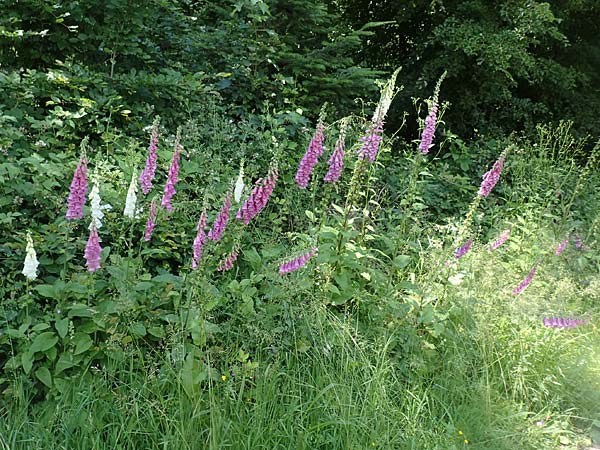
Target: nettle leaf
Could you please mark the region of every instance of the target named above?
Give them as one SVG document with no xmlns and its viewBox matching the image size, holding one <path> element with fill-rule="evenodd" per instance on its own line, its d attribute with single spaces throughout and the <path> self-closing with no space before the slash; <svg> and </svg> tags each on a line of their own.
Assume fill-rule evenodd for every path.
<svg viewBox="0 0 600 450">
<path fill-rule="evenodd" d="M 30 345 L 29 351 L 33 354 L 37 352 L 43 352 L 53 347 L 58 341 L 58 337 L 52 332 L 45 332 L 36 336 L 33 341 L 31 347 Z"/>
<path fill-rule="evenodd" d="M 41 367 L 35 371 L 35 376 L 45 385 L 50 388 L 52 387 L 52 377 L 48 368 L 46 367 Z"/>
</svg>

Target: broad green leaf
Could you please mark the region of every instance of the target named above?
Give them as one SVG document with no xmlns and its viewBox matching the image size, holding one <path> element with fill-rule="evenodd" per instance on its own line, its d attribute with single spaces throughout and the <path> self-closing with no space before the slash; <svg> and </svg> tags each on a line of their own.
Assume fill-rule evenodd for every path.
<svg viewBox="0 0 600 450">
<path fill-rule="evenodd" d="M 52 332 L 45 332 L 40 334 L 35 337 L 29 350 L 33 354 L 39 352 L 43 352 L 49 349 L 55 345 L 58 341 L 58 337 Z"/>
<path fill-rule="evenodd" d="M 76 364 L 73 360 L 73 354 L 71 353 L 62 353 L 59 357 L 55 367 L 55 376 L 59 374 L 63 371 L 76 365 Z"/>
<path fill-rule="evenodd" d="M 52 377 L 47 367 L 41 367 L 35 371 L 35 376 L 45 385 L 50 388 L 52 387 Z"/>
<path fill-rule="evenodd" d="M 69 319 L 67 318 L 62 318 L 64 319 L 57 320 L 55 323 L 55 327 L 60 337 L 63 338 L 67 335 L 68 330 L 69 326 Z"/>
<path fill-rule="evenodd" d="M 33 353 L 29 352 L 27 352 L 22 354 L 21 359 L 21 363 L 24 370 L 26 374 L 29 374 L 31 370 L 33 365 L 34 357 Z"/>
<path fill-rule="evenodd" d="M 89 335 L 84 333 L 77 333 L 74 338 L 73 341 L 75 345 L 75 349 L 73 353 L 75 355 L 81 354 L 89 349 L 93 345 L 93 341 Z"/>
<path fill-rule="evenodd" d="M 146 328 L 143 323 L 139 322 L 134 323 L 129 326 L 131 333 L 139 337 L 144 337 L 147 333 Z"/>
</svg>

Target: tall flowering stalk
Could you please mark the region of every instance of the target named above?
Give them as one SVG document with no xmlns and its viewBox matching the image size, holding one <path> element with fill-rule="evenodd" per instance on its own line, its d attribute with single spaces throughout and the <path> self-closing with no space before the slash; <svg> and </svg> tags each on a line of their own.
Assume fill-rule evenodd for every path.
<svg viewBox="0 0 600 450">
<path fill-rule="evenodd" d="M 322 110 L 315 132 L 303 157 L 299 165 L 295 178 L 297 184 L 301 189 L 305 189 L 308 186 L 312 172 L 318 162 L 318 158 L 322 155 L 324 151 L 323 147 L 324 135 L 324 113 Z"/>
<path fill-rule="evenodd" d="M 382 90 L 380 100 L 365 134 L 360 140 L 362 144 L 361 148 L 357 150 L 358 159 L 367 159 L 372 163 L 376 158 L 383 135 L 383 129 L 386 116 L 396 91 L 396 79 L 400 69 L 397 69 L 392 75 Z"/>
<path fill-rule="evenodd" d="M 345 139 L 347 123 L 347 119 L 342 119 L 340 126 L 339 136 L 336 142 L 334 151 L 329 160 L 329 169 L 324 178 L 325 182 L 333 183 L 337 182 L 341 175 L 343 169 L 345 152 Z"/>
<path fill-rule="evenodd" d="M 491 169 L 483 175 L 483 179 L 478 192 L 478 196 L 483 197 L 487 197 L 495 186 L 499 180 L 505 160 L 505 155 L 503 152 L 500 156 Z"/>
<path fill-rule="evenodd" d="M 555 251 L 555 256 L 560 256 L 562 253 L 566 248 L 569 242 L 569 236 L 567 236 L 564 240 L 559 243 Z"/>
<path fill-rule="evenodd" d="M 87 266 L 89 272 L 93 272 L 99 269 L 101 260 L 101 251 L 100 240 L 96 226 L 92 226 L 87 243 L 85 251 L 86 266 Z"/>
<path fill-rule="evenodd" d="M 465 244 L 455 250 L 454 257 L 455 259 L 459 259 L 461 258 L 469 252 L 473 243 L 473 239 L 469 239 Z"/>
<path fill-rule="evenodd" d="M 207 241 L 207 238 L 205 230 L 207 223 L 207 212 L 205 207 L 202 212 L 198 223 L 196 228 L 197 232 L 196 236 L 193 242 L 193 250 L 192 269 L 197 271 L 199 261 L 202 256 L 203 248 Z"/>
<path fill-rule="evenodd" d="M 235 246 L 232 251 L 221 261 L 219 263 L 217 269 L 220 272 L 222 272 L 230 270 L 233 266 L 238 257 L 239 251 Z"/>
<path fill-rule="evenodd" d="M 520 294 L 528 287 L 532 280 L 537 270 L 537 265 L 534 265 L 534 266 L 526 277 L 517 287 L 513 289 L 512 294 L 516 296 Z"/>
<path fill-rule="evenodd" d="M 234 199 L 236 203 L 240 203 L 244 188 L 244 161 L 242 160 L 240 164 L 239 173 L 234 188 Z"/>
<path fill-rule="evenodd" d="M 149 241 L 154 230 L 156 224 L 157 208 L 157 202 L 155 197 L 150 204 L 149 213 L 149 217 L 146 226 L 144 236 L 144 241 Z"/>
<path fill-rule="evenodd" d="M 150 143 L 148 149 L 148 154 L 144 169 L 140 174 L 139 181 L 143 194 L 147 195 L 151 189 L 157 166 L 157 162 L 158 156 L 157 157 L 158 141 L 158 130 L 160 121 L 160 117 L 156 117 L 153 123 Z"/>
<path fill-rule="evenodd" d="M 544 326 L 548 327 L 557 328 L 572 328 L 588 324 L 589 322 L 588 320 L 582 319 L 562 318 L 556 317 L 549 317 L 551 318 L 545 317 L 543 321 Z"/>
<path fill-rule="evenodd" d="M 243 204 L 236 214 L 236 218 L 241 221 L 246 225 L 255 217 L 259 214 L 262 209 L 266 206 L 273 191 L 278 177 L 278 170 L 276 164 L 272 164 L 266 178 L 257 180 L 252 191 L 247 199 Z"/>
<path fill-rule="evenodd" d="M 84 211 L 83 211 L 86 200 L 87 188 L 87 160 L 85 154 L 83 154 L 80 159 L 76 168 L 70 187 L 70 191 L 68 199 L 68 209 L 66 215 L 67 220 L 75 220 L 82 219 L 84 215 Z"/>
<path fill-rule="evenodd" d="M 448 72 L 444 72 L 436 84 L 432 101 L 428 115 L 425 120 L 425 125 L 422 134 L 421 141 L 419 145 L 419 150 L 424 154 L 429 153 L 430 149 L 433 145 L 433 140 L 437 123 L 439 106 L 439 95 L 441 84 Z"/>
<path fill-rule="evenodd" d="M 135 170 L 132 175 L 131 181 L 127 192 L 126 201 L 123 213 L 124 216 L 133 219 L 136 214 L 136 209 L 137 197 L 136 193 L 138 188 L 137 185 L 136 172 L 135 174 Z"/>
<path fill-rule="evenodd" d="M 282 275 L 295 271 L 305 266 L 308 262 L 317 252 L 317 248 L 313 247 L 311 250 L 291 260 L 280 265 L 279 270 L 279 274 Z"/>
<path fill-rule="evenodd" d="M 496 241 L 494 241 L 491 245 L 490 243 L 490 248 L 491 250 L 495 250 L 505 243 L 508 238 L 510 234 L 511 229 L 505 229 L 501 234 Z"/>
<path fill-rule="evenodd" d="M 26 247 L 26 255 L 24 261 L 24 266 L 22 272 L 22 274 L 26 276 L 28 280 L 35 280 L 37 277 L 37 271 L 39 264 L 34 247 L 33 240 L 31 236 L 30 232 L 28 232 L 26 238 L 27 242 Z"/>
<path fill-rule="evenodd" d="M 232 194 L 229 190 L 225 199 L 221 209 L 219 213 L 214 222 L 213 227 L 208 234 L 208 238 L 216 242 L 221 239 L 227 224 L 229 218 L 229 214 L 232 204 Z"/>
<path fill-rule="evenodd" d="M 170 168 L 169 168 L 167 181 L 164 188 L 164 192 L 160 204 L 170 212 L 174 209 L 171 203 L 172 198 L 176 192 L 175 186 L 178 180 L 180 156 L 180 129 L 178 129 L 174 147 L 175 147 Z"/>
<path fill-rule="evenodd" d="M 102 227 L 102 220 L 104 217 L 103 209 L 110 209 L 110 205 L 101 205 L 101 199 L 99 189 L 99 184 L 97 180 L 94 180 L 92 184 L 92 188 L 89 195 L 90 205 L 90 214 L 92 218 L 89 228 L 91 230 L 92 226 L 94 226 L 98 229 Z"/>
</svg>

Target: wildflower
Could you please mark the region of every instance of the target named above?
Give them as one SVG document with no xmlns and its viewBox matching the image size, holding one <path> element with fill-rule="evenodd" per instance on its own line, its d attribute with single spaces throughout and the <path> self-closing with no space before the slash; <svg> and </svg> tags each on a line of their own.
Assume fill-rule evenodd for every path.
<svg viewBox="0 0 600 450">
<path fill-rule="evenodd" d="M 166 184 L 165 184 L 163 196 L 161 200 L 161 205 L 171 212 L 173 209 L 171 202 L 171 200 L 175 193 L 176 193 L 175 186 L 178 180 L 179 167 L 180 155 L 180 133 L 178 130 L 177 136 L 175 142 L 175 147 L 173 155 L 171 164 L 168 172 L 168 176 Z"/>
<path fill-rule="evenodd" d="M 537 265 L 534 265 L 534 266 L 526 277 L 512 292 L 513 295 L 518 295 L 524 291 L 528 286 L 531 282 L 537 270 Z"/>
<path fill-rule="evenodd" d="M 329 160 L 329 169 L 327 173 L 324 178 L 324 181 L 327 182 L 333 183 L 337 182 L 342 173 L 344 156 L 345 144 L 345 133 L 346 121 L 342 120 L 340 127 L 340 133 L 333 152 Z"/>
<path fill-rule="evenodd" d="M 320 117 L 316 130 L 300 163 L 295 178 L 296 182 L 300 188 L 304 189 L 308 186 L 309 180 L 312 172 L 318 161 L 319 156 L 323 155 L 323 144 L 324 136 L 323 134 L 324 128 L 322 120 Z"/>
<path fill-rule="evenodd" d="M 565 249 L 569 242 L 569 237 L 567 236 L 564 240 L 560 242 L 555 251 L 555 256 L 560 256 Z"/>
<path fill-rule="evenodd" d="M 505 229 L 501 234 L 496 241 L 489 245 L 491 250 L 495 250 L 505 243 L 508 238 L 510 234 L 510 229 Z"/>
<path fill-rule="evenodd" d="M 574 236 L 573 240 L 574 242 L 575 247 L 580 250 L 589 250 L 589 248 L 588 246 L 584 246 L 583 240 L 578 236 Z"/>
<path fill-rule="evenodd" d="M 317 248 L 313 248 L 308 252 L 303 254 L 296 258 L 295 258 L 288 262 L 281 264 L 279 268 L 279 274 L 282 275 L 299 269 L 305 266 L 308 262 L 317 252 Z"/>
<path fill-rule="evenodd" d="M 238 256 L 238 252 L 237 248 L 234 247 L 234 248 L 218 265 L 217 270 L 220 272 L 226 271 L 230 270 L 233 266 L 234 262 L 237 260 Z"/>
<path fill-rule="evenodd" d="M 68 210 L 66 214 L 67 220 L 73 220 L 82 219 L 84 215 L 83 210 L 85 204 L 87 191 L 87 160 L 84 154 L 79 161 L 74 174 L 70 188 L 70 191 L 68 199 Z"/>
<path fill-rule="evenodd" d="M 213 225 L 213 227 L 208 234 L 208 238 L 214 241 L 219 241 L 222 237 L 224 231 L 226 227 L 228 221 L 230 208 L 232 203 L 232 195 L 230 190 L 227 194 L 222 207 Z"/>
<path fill-rule="evenodd" d="M 94 226 L 98 229 L 102 227 L 102 220 L 104 216 L 102 209 L 107 209 L 107 205 L 103 207 L 101 204 L 101 200 L 99 192 L 99 186 L 96 180 L 93 183 L 92 188 L 90 192 L 89 197 L 91 209 L 91 214 L 92 220 L 89 226 L 90 231 L 93 226 Z"/>
<path fill-rule="evenodd" d="M 456 249 L 454 255 L 455 259 L 459 259 L 469 252 L 471 247 L 473 243 L 473 239 L 469 239 L 464 245 Z"/>
<path fill-rule="evenodd" d="M 149 213 L 149 217 L 146 226 L 144 236 L 145 241 L 149 241 L 150 239 L 156 224 L 157 209 L 156 198 L 154 198 L 150 204 Z"/>
<path fill-rule="evenodd" d="M 483 197 L 487 197 L 490 193 L 499 180 L 500 176 L 505 160 L 506 159 L 503 153 L 494 164 L 492 168 L 487 172 L 483 176 L 483 180 L 479 189 L 478 196 Z"/>
<path fill-rule="evenodd" d="M 85 252 L 86 265 L 89 272 L 93 272 L 99 269 L 101 260 L 101 254 L 100 239 L 98 235 L 98 232 L 95 226 L 92 226 L 89 237 L 86 247 Z"/>
<path fill-rule="evenodd" d="M 137 183 L 135 170 L 132 175 L 131 181 L 127 193 L 125 207 L 123 212 L 124 216 L 133 219 L 135 216 L 135 211 L 137 199 L 136 193 L 137 191 Z"/>
<path fill-rule="evenodd" d="M 158 117 L 153 121 L 152 132 L 150 142 L 148 149 L 148 154 L 144 168 L 140 175 L 139 180 L 142 191 L 144 195 L 148 194 L 152 187 L 152 181 L 155 175 L 157 165 L 158 133 L 158 129 L 160 118 Z"/>
<path fill-rule="evenodd" d="M 26 247 L 26 254 L 23 267 L 22 274 L 26 276 L 30 280 L 35 280 L 37 277 L 37 269 L 39 265 L 34 247 L 33 241 L 30 233 L 28 231 L 26 238 L 27 242 Z"/>
<path fill-rule="evenodd" d="M 222 374 L 221 379 L 224 383 L 227 379 L 227 376 L 226 375 L 223 375 Z"/>
<path fill-rule="evenodd" d="M 234 191 L 234 199 L 236 203 L 239 203 L 241 199 L 243 193 L 244 187 L 244 183 L 243 179 L 244 173 L 244 162 L 243 159 L 240 165 L 239 174 L 235 184 Z"/>
<path fill-rule="evenodd" d="M 207 222 L 207 217 L 206 208 L 204 208 L 202 212 L 198 223 L 196 228 L 197 234 L 194 240 L 193 245 L 193 252 L 192 269 L 197 270 L 199 261 L 202 255 L 203 247 L 206 242 L 206 236 L 205 229 Z"/>
<path fill-rule="evenodd" d="M 543 321 L 544 326 L 548 327 L 559 328 L 572 328 L 587 324 L 590 321 L 582 319 L 563 318 L 553 317 L 549 318 L 545 317 Z"/>
<path fill-rule="evenodd" d="M 382 91 L 378 105 L 374 113 L 366 133 L 361 139 L 362 146 L 357 152 L 359 159 L 367 159 L 372 163 L 376 158 L 383 135 L 383 131 L 384 121 L 394 96 L 396 79 L 399 69 L 397 69 L 392 75 L 386 84 Z"/>
<path fill-rule="evenodd" d="M 259 214 L 261 210 L 265 207 L 274 189 L 278 176 L 277 166 L 273 164 L 268 173 L 266 178 L 257 180 L 252 191 L 247 199 L 243 204 L 236 214 L 236 218 L 242 221 L 246 226 L 250 221 L 250 220 Z"/>
<path fill-rule="evenodd" d="M 438 101 L 441 84 L 446 75 L 445 71 L 438 81 L 434 90 L 434 93 L 430 109 L 428 115 L 425 120 L 425 125 L 422 134 L 421 141 L 419 145 L 419 149 L 423 154 L 427 154 L 432 146 L 434 136 L 436 127 L 438 110 L 439 108 Z"/>
</svg>

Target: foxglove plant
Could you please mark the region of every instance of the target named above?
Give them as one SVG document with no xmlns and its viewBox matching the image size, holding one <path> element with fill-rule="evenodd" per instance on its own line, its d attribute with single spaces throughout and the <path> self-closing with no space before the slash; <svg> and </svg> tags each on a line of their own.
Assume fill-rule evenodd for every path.
<svg viewBox="0 0 600 450">
<path fill-rule="evenodd" d="M 465 244 L 455 250 L 454 257 L 455 259 L 459 259 L 461 258 L 469 252 L 473 243 L 473 239 L 469 239 Z"/>
<path fill-rule="evenodd" d="M 68 199 L 68 209 L 66 215 L 67 220 L 75 220 L 82 219 L 84 215 L 84 206 L 86 201 L 87 187 L 87 160 L 85 154 L 81 156 L 81 157 L 76 168 L 70 188 L 70 191 Z"/>
<path fill-rule="evenodd" d="M 163 196 L 161 200 L 161 205 L 168 210 L 166 211 L 172 212 L 173 208 L 171 201 L 176 192 L 175 186 L 178 180 L 180 156 L 180 130 L 178 130 L 174 147 L 175 147 L 170 168 L 169 168 L 167 181 L 164 188 Z"/>
<path fill-rule="evenodd" d="M 148 154 L 144 169 L 141 173 L 139 179 L 141 189 L 144 195 L 148 194 L 152 187 L 152 182 L 155 175 L 157 165 L 158 133 L 158 129 L 160 121 L 160 117 L 156 117 L 153 123 L 150 143 L 148 149 Z"/>
<path fill-rule="evenodd" d="M 205 207 L 202 212 L 198 223 L 196 228 L 197 232 L 196 236 L 193 242 L 193 250 L 192 269 L 197 271 L 199 261 L 202 256 L 203 248 L 207 241 L 207 238 L 205 230 L 207 223 L 207 212 Z"/>
<path fill-rule="evenodd" d="M 244 188 L 244 161 L 242 160 L 240 164 L 239 174 L 234 187 L 234 199 L 236 203 L 240 203 Z"/>
<path fill-rule="evenodd" d="M 517 287 L 513 289 L 512 294 L 516 296 L 520 294 L 528 287 L 532 280 L 537 270 L 537 265 L 534 265 L 534 266 L 526 277 Z"/>
<path fill-rule="evenodd" d="M 501 234 L 496 241 L 494 241 L 491 245 L 490 243 L 490 248 L 491 250 L 495 250 L 505 243 L 507 240 L 510 234 L 510 229 L 505 229 Z"/>
<path fill-rule="evenodd" d="M 136 215 L 136 209 L 137 197 L 136 193 L 138 188 L 137 185 L 136 172 L 135 174 L 135 170 L 132 175 L 131 181 L 127 192 L 126 201 L 123 213 L 124 216 L 133 219 Z"/>
<path fill-rule="evenodd" d="M 550 318 L 546 317 L 543 321 L 544 326 L 548 327 L 557 328 L 572 328 L 577 327 L 582 325 L 586 325 L 590 322 L 588 320 L 567 318 L 551 317 Z"/>
<path fill-rule="evenodd" d="M 432 101 L 428 115 L 425 120 L 424 128 L 422 134 L 421 141 L 419 145 L 419 150 L 424 154 L 429 153 L 430 149 L 433 145 L 433 140 L 437 123 L 439 106 L 439 95 L 441 84 L 447 73 L 445 71 L 436 84 Z"/>
<path fill-rule="evenodd" d="M 305 266 L 308 262 L 317 252 L 317 248 L 313 247 L 311 250 L 291 260 L 280 265 L 279 270 L 279 274 L 282 275 L 295 271 Z"/>
<path fill-rule="evenodd" d="M 478 192 L 478 196 L 483 197 L 487 197 L 495 186 L 499 180 L 505 160 L 505 156 L 503 153 L 494 164 L 492 168 L 487 172 L 483 176 L 483 180 L 481 184 Z"/>
<path fill-rule="evenodd" d="M 34 247 L 33 241 L 30 233 L 28 231 L 26 239 L 27 240 L 26 249 L 26 255 L 24 261 L 24 266 L 22 272 L 23 275 L 27 277 L 28 280 L 35 280 L 37 277 L 37 271 L 39 264 Z"/>
<path fill-rule="evenodd" d="M 569 237 L 567 236 L 564 240 L 559 243 L 555 251 L 555 256 L 560 256 L 562 253 L 566 248 L 569 242 Z"/>
<path fill-rule="evenodd" d="M 324 182 L 333 183 L 337 182 L 341 175 L 343 168 L 344 160 L 345 152 L 344 154 L 345 146 L 345 133 L 346 121 L 342 120 L 340 127 L 340 133 L 333 152 L 329 160 L 329 169 L 327 173 L 324 178 Z"/>
<path fill-rule="evenodd" d="M 246 225 L 255 217 L 259 214 L 262 209 L 266 206 L 273 191 L 278 177 L 278 172 L 276 164 L 272 164 L 266 178 L 257 180 L 252 191 L 247 199 L 243 204 L 236 214 L 236 218 L 241 221 Z"/>
<path fill-rule="evenodd" d="M 97 180 L 94 180 L 92 184 L 92 188 L 89 195 L 90 205 L 90 213 L 92 220 L 89 226 L 90 231 L 93 226 L 94 226 L 98 229 L 102 227 L 102 222 L 101 222 L 104 217 L 103 209 L 108 209 L 110 205 L 101 205 L 101 199 L 99 191 L 99 185 Z"/>
<path fill-rule="evenodd" d="M 222 272 L 230 270 L 233 266 L 238 257 L 238 250 L 235 246 L 234 249 L 220 262 L 219 263 L 217 269 L 220 272 Z"/>
<path fill-rule="evenodd" d="M 155 197 L 150 204 L 149 213 L 149 217 L 146 226 L 144 236 L 144 241 L 149 241 L 150 239 L 156 224 L 157 208 L 157 202 Z"/>
<path fill-rule="evenodd" d="M 89 272 L 94 272 L 100 268 L 101 256 L 101 252 L 100 239 L 96 227 L 92 226 L 86 246 L 85 253 L 86 264 Z"/>
<path fill-rule="evenodd" d="M 229 218 L 229 214 L 232 204 L 232 194 L 230 190 L 227 194 L 221 209 L 213 225 L 213 227 L 208 234 L 208 238 L 216 242 L 221 239 L 227 224 Z"/>
<path fill-rule="evenodd" d="M 317 125 L 316 130 L 302 159 L 299 165 L 295 178 L 297 185 L 302 189 L 307 188 L 312 172 L 324 150 L 323 147 L 324 135 L 323 114 L 322 112 Z"/>
</svg>

